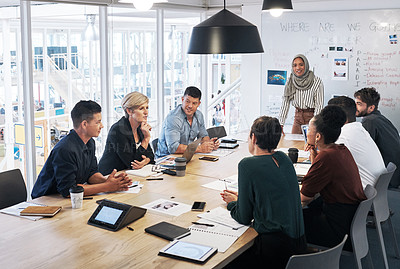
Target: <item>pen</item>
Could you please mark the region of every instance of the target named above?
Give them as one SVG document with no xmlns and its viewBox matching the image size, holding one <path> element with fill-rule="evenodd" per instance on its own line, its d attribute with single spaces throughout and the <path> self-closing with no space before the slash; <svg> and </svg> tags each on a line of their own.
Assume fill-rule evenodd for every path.
<svg viewBox="0 0 400 269">
<path fill-rule="evenodd" d="M 209 224 L 196 222 L 192 222 L 192 224 L 201 225 L 203 225 L 209 227 L 214 227 L 214 225 L 213 224 Z"/>
<path fill-rule="evenodd" d="M 83 197 L 83 200 L 92 200 L 94 198 L 92 197 Z"/>
<path fill-rule="evenodd" d="M 145 180 L 163 180 L 163 178 L 148 178 Z"/>
<path fill-rule="evenodd" d="M 228 190 L 227 187 L 226 181 L 224 179 L 225 189 L 226 190 Z"/>
<path fill-rule="evenodd" d="M 128 187 L 130 188 L 137 187 L 139 185 L 135 184 L 137 185 L 132 185 Z"/>
</svg>

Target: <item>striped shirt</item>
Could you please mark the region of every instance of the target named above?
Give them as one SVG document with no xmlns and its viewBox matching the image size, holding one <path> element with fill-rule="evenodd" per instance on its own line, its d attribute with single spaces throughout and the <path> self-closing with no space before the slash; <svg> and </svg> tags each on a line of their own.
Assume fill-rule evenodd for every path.
<svg viewBox="0 0 400 269">
<path fill-rule="evenodd" d="M 285 123 L 289 109 L 290 102 L 292 102 L 293 106 L 300 109 L 304 109 L 315 108 L 314 116 L 316 115 L 321 111 L 323 107 L 324 97 L 324 88 L 322 80 L 318 77 L 315 76 L 314 81 L 310 89 L 306 90 L 296 90 L 294 95 L 291 97 L 283 96 L 282 104 L 279 116 L 279 120 L 281 125 Z"/>
</svg>

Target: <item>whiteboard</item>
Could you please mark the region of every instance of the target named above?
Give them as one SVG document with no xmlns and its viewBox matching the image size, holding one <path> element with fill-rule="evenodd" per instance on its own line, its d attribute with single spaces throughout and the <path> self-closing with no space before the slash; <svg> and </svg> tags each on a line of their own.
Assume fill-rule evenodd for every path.
<svg viewBox="0 0 400 269">
<path fill-rule="evenodd" d="M 276 117 L 278 116 L 284 89 L 283 85 L 267 84 L 267 70 L 278 70 L 287 71 L 287 78 L 290 74 L 292 57 L 300 53 L 306 55 L 309 60 L 310 67 L 323 81 L 325 88 L 325 105 L 333 95 L 346 95 L 353 98 L 354 92 L 364 87 L 375 87 L 382 97 L 378 108 L 400 131 L 400 9 L 392 10 L 347 11 L 295 13 L 287 12 L 278 18 L 274 18 L 268 13 L 263 13 L 261 31 L 264 50 L 262 65 L 262 86 L 261 101 L 262 113 Z M 292 107 L 285 124 L 291 124 L 293 120 L 294 109 Z M 345 67 L 338 63 L 337 58 L 345 61 Z"/>
</svg>

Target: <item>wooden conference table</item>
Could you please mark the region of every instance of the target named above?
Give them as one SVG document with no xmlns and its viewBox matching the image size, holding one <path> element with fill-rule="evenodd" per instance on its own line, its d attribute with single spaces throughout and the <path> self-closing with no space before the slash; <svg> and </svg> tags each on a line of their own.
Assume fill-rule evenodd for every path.
<svg viewBox="0 0 400 269">
<path fill-rule="evenodd" d="M 135 231 L 131 231 L 126 228 L 116 232 L 107 231 L 87 224 L 88 219 L 97 207 L 96 200 L 105 198 L 121 202 L 139 206 L 161 198 L 192 204 L 194 200 L 207 201 L 206 211 L 225 204 L 220 197 L 218 191 L 205 188 L 202 185 L 237 173 L 237 163 L 245 156 L 249 156 L 247 144 L 243 143 L 231 154 L 214 163 L 198 160 L 200 155 L 195 155 L 188 165 L 185 177 L 176 177 L 165 175 L 163 181 L 147 181 L 141 178 L 134 177 L 145 185 L 138 194 L 126 193 L 114 193 L 99 195 L 95 195 L 93 200 L 84 200 L 83 209 L 72 209 L 70 200 L 57 195 L 47 196 L 38 198 L 33 201 L 41 204 L 62 206 L 64 208 L 55 216 L 34 221 L 0 213 L 0 268 L 134 268 L 221 268 L 231 261 L 251 246 L 257 234 L 254 229 L 250 228 L 224 253 L 218 253 L 203 265 L 199 265 L 157 255 L 159 250 L 170 242 L 144 232 L 145 228 L 161 221 L 167 221 L 185 227 L 189 227 L 192 221 L 198 220 L 197 212 L 188 212 L 177 217 L 155 214 L 148 211 L 145 216 L 129 225 Z M 303 147 L 303 142 L 282 140 L 279 147 Z"/>
</svg>

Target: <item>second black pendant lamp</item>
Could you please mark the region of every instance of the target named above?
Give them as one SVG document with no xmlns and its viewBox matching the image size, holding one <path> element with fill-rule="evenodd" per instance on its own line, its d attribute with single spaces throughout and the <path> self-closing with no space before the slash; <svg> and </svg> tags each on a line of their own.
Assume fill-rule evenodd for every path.
<svg viewBox="0 0 400 269">
<path fill-rule="evenodd" d="M 264 52 L 257 26 L 256 26 L 236 15 L 226 9 L 224 0 L 224 9 L 196 26 L 193 29 L 189 45 L 188 54 L 223 54 L 246 53 L 260 53 Z"/>
</svg>

